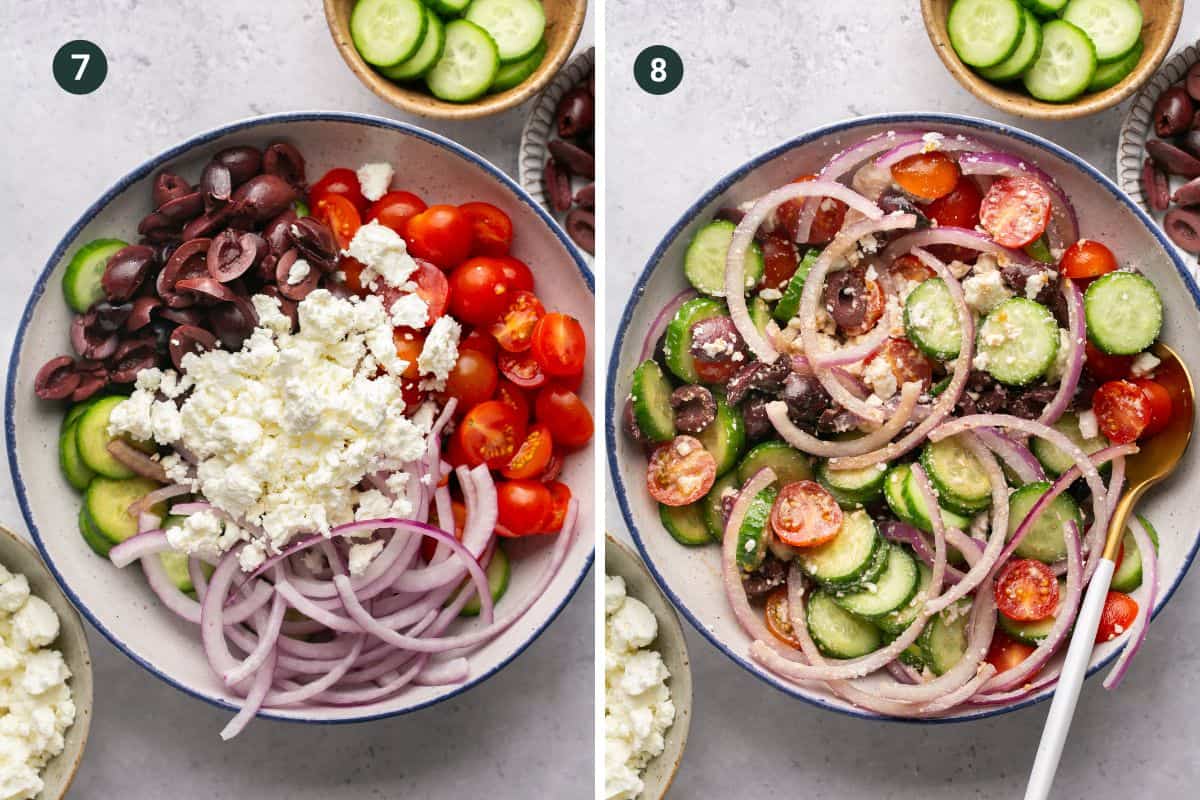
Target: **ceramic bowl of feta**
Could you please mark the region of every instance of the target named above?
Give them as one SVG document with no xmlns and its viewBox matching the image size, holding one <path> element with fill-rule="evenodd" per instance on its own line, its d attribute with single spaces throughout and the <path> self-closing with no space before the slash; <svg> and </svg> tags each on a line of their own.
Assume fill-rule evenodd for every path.
<svg viewBox="0 0 1200 800">
<path fill-rule="evenodd" d="M 606 538 L 605 562 L 606 666 L 605 750 L 606 800 L 657 800 L 665 796 L 679 768 L 687 740 L 692 711 L 692 678 L 686 642 L 679 618 L 636 553 L 610 534 Z"/>
<path fill-rule="evenodd" d="M 553 220 L 508 176 L 464 147 L 422 129 L 382 118 L 337 112 L 301 112 L 256 117 L 199 134 L 137 165 L 93 202 L 80 198 L 81 216 L 61 220 L 65 234 L 36 280 L 19 326 L 9 368 L 6 400 L 7 446 L 16 494 L 30 533 L 54 577 L 81 613 L 134 662 L 183 692 L 232 711 L 241 707 L 243 698 L 231 694 L 209 664 L 196 627 L 166 609 L 138 570 L 121 570 L 91 551 L 79 533 L 80 498 L 59 471 L 57 438 L 64 406 L 34 397 L 34 378 L 47 358 L 72 350 L 69 335 L 71 312 L 63 300 L 62 283 L 69 256 L 83 243 L 102 237 L 130 238 L 147 211 L 154 179 L 164 168 L 194 181 L 214 153 L 240 144 L 262 147 L 275 140 L 292 144 L 303 154 L 311 182 L 333 168 L 390 163 L 409 189 L 443 203 L 488 202 L 504 210 L 515 227 L 512 255 L 535 266 L 539 291 L 547 306 L 572 315 L 590 332 L 594 318 L 591 274 Z M 570 539 L 545 589 L 512 624 L 471 654 L 465 680 L 441 687 L 413 685 L 394 695 L 352 706 L 300 705 L 261 711 L 260 716 L 309 723 L 359 722 L 392 716 L 428 706 L 479 685 L 516 658 L 549 625 L 574 594 L 593 559 L 593 452 L 590 446 L 569 458 L 560 480 L 568 484 L 579 503 L 579 534 Z M 507 550 L 512 566 L 508 591 L 514 597 L 530 597 L 557 556 L 553 537 L 532 537 Z M 481 624 L 479 619 L 453 621 L 451 631 L 471 632 Z M 588 370 L 580 393 L 590 398 L 594 379 Z"/>
<path fill-rule="evenodd" d="M 722 585 L 719 546 L 683 547 L 668 534 L 660 521 L 659 510 L 646 488 L 646 457 L 642 448 L 624 432 L 621 417 L 635 367 L 640 361 L 644 335 L 668 301 L 689 287 L 681 266 L 691 236 L 721 208 L 735 207 L 821 167 L 836 153 L 876 133 L 917 128 L 976 138 L 1032 162 L 1055 178 L 1075 204 L 1083 237 L 1095 238 L 1111 246 L 1119 262 L 1134 264 L 1158 286 L 1166 305 L 1162 340 L 1181 347 L 1183 360 L 1196 368 L 1200 363 L 1200 341 L 1194 334 L 1200 324 L 1200 292 L 1181 259 L 1146 213 L 1095 167 L 1054 143 L 1011 126 L 959 115 L 916 113 L 861 117 L 809 131 L 756 157 L 717 181 L 700 199 L 677 198 L 682 214 L 653 252 L 636 283 L 616 330 L 607 376 L 606 429 L 611 479 L 624 520 L 641 555 L 671 601 L 706 640 L 743 668 L 785 694 L 818 707 L 868 719 L 880 718 L 842 700 L 823 688 L 784 681 L 762 668 L 750 655 L 751 641 L 732 613 Z M 1200 545 L 1200 534 L 1185 488 L 1200 480 L 1200 450 L 1192 449 L 1176 474 L 1140 502 L 1139 510 L 1167 528 L 1160 553 L 1161 577 L 1154 612 L 1160 611 L 1184 577 Z M 1049 697 L 1053 689 L 1047 687 L 1006 705 L 968 707 L 919 723 L 934 724 L 981 719 L 1036 703 Z M 1117 648 L 1100 646 L 1093 655 L 1089 674 L 1093 674 L 1116 657 Z M 1151 627 L 1150 639 L 1165 635 Z"/>
<path fill-rule="evenodd" d="M 5 797 L 56 800 L 65 797 L 83 757 L 93 711 L 93 679 L 91 658 L 83 623 L 32 545 L 0 526 L 0 728 L 0 794 Z"/>
</svg>

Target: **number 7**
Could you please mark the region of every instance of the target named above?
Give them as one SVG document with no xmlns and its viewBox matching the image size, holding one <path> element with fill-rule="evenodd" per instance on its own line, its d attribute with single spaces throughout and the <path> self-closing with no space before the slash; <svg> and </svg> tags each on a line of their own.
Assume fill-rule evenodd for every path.
<svg viewBox="0 0 1200 800">
<path fill-rule="evenodd" d="M 74 79 L 76 81 L 80 81 L 82 78 L 90 60 L 90 54 L 86 53 L 77 53 L 69 55 L 72 60 L 77 60 L 81 62 L 79 68 L 76 73 Z"/>
</svg>

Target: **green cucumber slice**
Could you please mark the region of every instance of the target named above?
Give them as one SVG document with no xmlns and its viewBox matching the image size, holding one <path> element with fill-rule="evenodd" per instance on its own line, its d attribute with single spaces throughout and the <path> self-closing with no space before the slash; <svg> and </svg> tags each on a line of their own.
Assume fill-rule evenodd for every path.
<svg viewBox="0 0 1200 800">
<path fill-rule="evenodd" d="M 649 359 L 638 366 L 634 372 L 631 385 L 631 398 L 635 420 L 640 431 L 654 442 L 669 442 L 676 436 L 675 413 L 670 403 L 672 388 L 657 362 Z"/>
<path fill-rule="evenodd" d="M 428 0 L 428 3 L 436 13 L 445 18 L 451 18 L 462 14 L 470 4 L 472 0 Z"/>
<path fill-rule="evenodd" d="M 69 262 L 63 276 L 63 289 L 66 302 L 71 309 L 79 313 L 84 313 L 96 302 L 104 298 L 101 279 L 111 256 L 128 245 L 122 240 L 111 238 L 104 238 L 91 241 L 78 249 Z"/>
<path fill-rule="evenodd" d="M 1042 263 L 1053 264 L 1057 262 L 1050 250 L 1047 237 L 1043 234 L 1031 243 L 1027 245 L 1023 248 L 1024 252 L 1032 258 Z"/>
<path fill-rule="evenodd" d="M 933 358 L 944 361 L 957 357 L 962 347 L 962 332 L 957 308 L 944 281 L 938 277 L 924 281 L 912 290 L 905 301 L 903 317 L 907 337 L 923 352 Z"/>
<path fill-rule="evenodd" d="M 884 497 L 891 510 L 900 520 L 911 524 L 913 517 L 912 510 L 909 508 L 905 492 L 911 469 L 910 464 L 900 464 L 893 467 L 887 472 L 884 483 Z"/>
<path fill-rule="evenodd" d="M 1143 570 L 1141 554 L 1131 533 L 1127 528 L 1122 540 L 1123 554 L 1121 562 L 1114 572 L 1111 584 L 1112 590 L 1128 593 L 1133 591 L 1140 587 L 1143 579 Z M 1157 552 L 1159 540 L 1156 530 L 1145 517 L 1138 515 L 1138 520 L 1144 525 Z"/>
<path fill-rule="evenodd" d="M 65 414 L 62 424 L 62 428 L 64 429 L 77 421 L 88 408 L 95 402 L 96 397 L 83 402 L 72 405 Z"/>
<path fill-rule="evenodd" d="M 120 543 L 137 533 L 138 519 L 128 513 L 129 505 L 159 487 L 158 483 L 144 478 L 112 479 L 101 475 L 96 477 L 89 485 L 85 494 L 85 507 L 88 515 L 101 535 L 113 544 Z M 151 508 L 151 512 L 161 515 L 165 514 L 165 506 L 161 503 Z"/>
<path fill-rule="evenodd" d="M 804 549 L 796 558 L 805 573 L 828 588 L 847 588 L 855 586 L 862 580 L 871 578 L 870 572 L 873 568 L 886 566 L 886 562 L 876 565 L 877 554 L 884 543 L 867 511 L 860 510 L 846 514 L 837 536 L 826 544 Z"/>
<path fill-rule="evenodd" d="M 1162 300 L 1153 283 L 1143 275 L 1126 271 L 1108 273 L 1090 284 L 1085 293 L 1084 302 L 1088 338 L 1105 353 L 1116 355 L 1133 355 L 1145 350 L 1157 339 L 1161 330 L 1163 315 Z"/>
<path fill-rule="evenodd" d="M 674 507 L 660 504 L 659 508 L 660 520 L 670 535 L 679 543 L 686 546 L 710 545 L 713 541 L 705 522 L 703 500 L 688 505 Z"/>
<path fill-rule="evenodd" d="M 540 0 L 473 0 L 463 18 L 478 26 L 494 40 L 500 60 L 505 63 L 518 61 L 530 55 L 542 40 L 546 25 L 545 14 Z"/>
<path fill-rule="evenodd" d="M 743 571 L 750 572 L 758 568 L 762 563 L 768 551 L 767 540 L 770 513 L 778 492 L 776 486 L 772 485 L 759 491 L 752 500 L 737 534 L 736 563 Z"/>
<path fill-rule="evenodd" d="M 727 220 L 714 220 L 698 230 L 690 242 L 684 256 L 684 272 L 690 283 L 701 293 L 713 297 L 722 297 L 726 295 L 725 276 L 726 258 L 736 227 L 733 223 Z M 744 270 L 746 291 L 752 290 L 760 281 L 765 268 L 761 249 L 757 243 L 752 243 L 746 255 Z"/>
<path fill-rule="evenodd" d="M 1050 17 L 1059 14 L 1066 5 L 1069 0 L 1021 0 L 1022 5 L 1027 9 L 1042 17 Z"/>
<path fill-rule="evenodd" d="M 109 395 L 93 402 L 76 422 L 76 438 L 78 450 L 83 464 L 100 475 L 115 479 L 130 478 L 134 473 L 110 454 L 106 446 L 115 438 L 109 435 L 108 428 L 110 414 L 115 407 L 126 400 L 125 396 Z M 152 453 L 153 447 L 143 443 L 132 443 Z"/>
<path fill-rule="evenodd" d="M 830 470 L 828 461 L 821 461 L 818 465 L 816 472 L 817 481 L 829 492 L 843 509 L 853 510 L 877 501 L 882 495 L 887 472 L 886 464 L 879 464 L 853 470 Z"/>
<path fill-rule="evenodd" d="M 469 102 L 483 95 L 493 83 L 499 71 L 500 61 L 496 44 L 482 28 L 464 19 L 457 19 L 445 24 L 445 42 L 441 56 L 424 77 L 427 87 L 435 97 L 448 102 Z"/>
<path fill-rule="evenodd" d="M 1042 48 L 1036 61 L 1022 75 L 1025 88 L 1034 98 L 1051 103 L 1063 103 L 1072 101 L 1084 92 L 1094 79 L 1098 64 L 1094 45 L 1085 33 L 1070 23 L 1057 18 L 1046 23 L 1042 29 Z"/>
<path fill-rule="evenodd" d="M 533 74 L 541 64 L 547 52 L 547 47 L 544 39 L 531 54 L 523 59 L 509 64 L 502 64 L 490 88 L 489 92 L 499 92 L 508 90 L 521 84 Z"/>
<path fill-rule="evenodd" d="M 866 655 L 878 649 L 883 642 L 879 629 L 870 623 L 848 612 L 837 604 L 829 594 L 818 590 L 810 597 L 806 610 L 806 622 L 810 635 L 822 653 L 829 657 L 843 659 L 854 658 Z"/>
<path fill-rule="evenodd" d="M 1025 21 L 1023 10 L 1016 0 L 955 0 L 947 17 L 947 32 L 951 45 L 963 63 L 976 68 L 990 67 L 999 64 L 1011 56 L 1021 42 Z"/>
<path fill-rule="evenodd" d="M 1021 39 L 1015 51 L 1005 60 L 994 66 L 980 69 L 979 74 L 986 79 L 993 82 L 1006 82 L 1020 77 L 1036 60 L 1040 53 L 1042 45 L 1042 32 L 1040 22 L 1029 9 L 1024 9 L 1025 23 Z"/>
<path fill-rule="evenodd" d="M 926 593 L 932 578 L 932 569 L 923 562 L 917 561 L 916 565 L 918 574 L 917 585 L 913 595 L 903 607 L 882 616 L 872 621 L 889 636 L 897 636 L 909 627 L 916 619 L 928 598 Z"/>
<path fill-rule="evenodd" d="M 426 31 L 427 20 L 424 8 L 418 0 L 358 0 L 351 13 L 349 25 L 351 37 L 356 49 L 365 62 L 377 67 L 387 67 L 399 64 L 416 53 L 421 44 Z"/>
<path fill-rule="evenodd" d="M 765 467 L 770 467 L 776 475 L 779 487 L 795 482 L 812 479 L 813 475 L 811 463 L 807 456 L 784 442 L 778 441 L 770 441 L 758 444 L 749 451 L 737 468 L 739 485 L 743 485 L 760 470 Z"/>
<path fill-rule="evenodd" d="M 932 532 L 932 518 L 910 472 L 905 482 L 904 493 L 905 502 L 911 518 L 904 520 L 927 533 Z M 944 526 L 966 532 L 970 527 L 971 519 L 947 508 L 939 506 Z"/>
<path fill-rule="evenodd" d="M 380 68 L 381 74 L 393 81 L 413 80 L 422 76 L 429 71 L 441 56 L 445 43 L 445 34 L 444 25 L 439 17 L 430 9 L 425 8 L 426 30 L 419 47 L 413 55 L 397 64 Z"/>
<path fill-rule="evenodd" d="M 510 561 L 503 548 L 497 545 L 485 572 L 493 602 L 497 603 L 506 592 L 509 585 L 511 572 Z M 478 616 L 483 609 L 477 592 L 465 604 L 460 612 L 459 617 L 471 617 Z"/>
<path fill-rule="evenodd" d="M 85 543 L 99 556 L 107 558 L 112 547 L 113 543 L 104 537 L 95 525 L 87 511 L 86 504 L 80 508 L 78 519 L 78 526 Z"/>
<path fill-rule="evenodd" d="M 77 443 L 77 430 L 78 421 L 67 424 L 60 434 L 59 445 L 59 461 L 61 470 L 70 485 L 80 491 L 85 490 L 96 473 L 82 461 Z"/>
<path fill-rule="evenodd" d="M 686 301 L 677 311 L 668 326 L 665 339 L 664 349 L 666 365 L 673 374 L 685 383 L 693 384 L 701 382 L 695 367 L 694 358 L 691 353 L 692 339 L 692 326 L 704 319 L 727 315 L 727 310 L 723 302 L 705 297 L 697 297 Z"/>
<path fill-rule="evenodd" d="M 765 337 L 767 334 L 767 326 L 771 319 L 771 310 L 769 304 L 761 296 L 754 296 L 748 303 L 748 314 L 752 323 L 759 332 Z"/>
<path fill-rule="evenodd" d="M 989 314 L 981 325 L 978 333 L 976 367 L 981 366 L 1000 382 L 1015 386 L 1027 385 L 1043 375 L 1054 363 L 1060 343 L 1059 329 L 1053 315 L 1045 306 L 1023 297 L 1015 297 L 1004 301 Z"/>
<path fill-rule="evenodd" d="M 727 404 L 724 398 L 717 396 L 715 400 L 717 408 L 716 416 L 713 422 L 696 437 L 716 461 L 716 474 L 720 476 L 732 470 L 738 463 L 746 447 L 746 438 L 744 422 L 740 410 Z"/>
<path fill-rule="evenodd" d="M 1119 61 L 1135 48 L 1142 35 L 1143 16 L 1139 3 L 1134 0 L 1071 0 L 1061 14 L 1063 20 L 1078 27 L 1094 43 L 1097 60 L 1101 63 Z"/>
<path fill-rule="evenodd" d="M 1113 62 L 1100 64 L 1092 81 L 1087 88 L 1088 92 L 1098 92 L 1112 87 L 1124 80 L 1138 65 L 1144 52 L 1144 42 L 1139 38 L 1135 46 L 1125 57 Z"/>
<path fill-rule="evenodd" d="M 719 543 L 723 540 L 725 525 L 724 506 L 724 498 L 726 494 L 736 495 L 741 485 L 735 470 L 731 471 L 715 480 L 709 492 L 701 502 L 703 506 L 703 516 L 706 527 L 712 541 Z"/>
<path fill-rule="evenodd" d="M 926 664 L 934 674 L 941 675 L 955 666 L 965 653 L 967 642 L 966 624 L 970 615 L 971 601 L 964 599 L 935 615 L 922 632 L 918 640 Z"/>
<path fill-rule="evenodd" d="M 917 592 L 919 576 L 916 559 L 897 545 L 884 544 L 887 557 L 885 569 L 875 581 L 854 592 L 833 594 L 834 601 L 848 611 L 862 617 L 873 620 L 905 607 Z"/>
<path fill-rule="evenodd" d="M 963 515 L 972 515 L 990 507 L 992 494 L 991 483 L 982 465 L 971 451 L 964 445 L 959 437 L 949 437 L 937 442 L 928 442 L 921 452 L 920 460 L 937 494 L 940 505 Z"/>
<path fill-rule="evenodd" d="M 1030 450 L 1050 475 L 1057 477 L 1076 465 L 1074 460 L 1067 454 L 1049 442 L 1041 438 L 1033 437 L 1030 442 Z M 1066 412 L 1051 427 L 1066 436 L 1083 450 L 1087 455 L 1091 455 L 1108 446 L 1108 442 L 1102 435 L 1089 439 L 1084 439 L 1080 431 L 1078 417 L 1074 412 Z"/>
<path fill-rule="evenodd" d="M 1066 557 L 1067 550 L 1063 533 L 1064 525 L 1073 519 L 1082 531 L 1082 516 L 1078 506 L 1069 494 L 1063 493 L 1056 496 L 1013 552 L 1020 557 L 1039 560 L 1045 563 L 1054 563 Z M 1009 498 L 1009 518 L 1007 539 L 1011 538 L 1034 504 L 1050 487 L 1050 483 L 1039 481 L 1018 488 Z"/>
<path fill-rule="evenodd" d="M 798 312 L 805 282 L 808 274 L 820 255 L 820 249 L 809 249 L 799 263 L 796 271 L 790 279 L 780 299 L 774 308 L 773 315 L 776 320 L 785 324 L 795 317 Z"/>
</svg>

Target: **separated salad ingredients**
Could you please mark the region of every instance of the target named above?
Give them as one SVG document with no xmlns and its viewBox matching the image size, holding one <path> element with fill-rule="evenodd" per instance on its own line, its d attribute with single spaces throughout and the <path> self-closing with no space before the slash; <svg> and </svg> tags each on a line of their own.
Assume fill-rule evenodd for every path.
<svg viewBox="0 0 1200 800">
<path fill-rule="evenodd" d="M 140 225 L 141 243 L 85 244 L 71 261 L 63 287 L 76 316 L 71 339 L 77 355 L 56 357 L 39 372 L 34 388 L 44 400 L 70 400 L 59 440 L 62 473 L 85 496 L 78 523 L 85 543 L 120 567 L 138 560 L 163 606 L 198 626 L 208 660 L 229 691 L 245 701 L 222 736 L 235 736 L 258 709 L 311 705 L 364 706 L 387 700 L 410 685 L 460 685 L 472 674 L 468 656 L 521 618 L 555 576 L 575 533 L 579 505 L 559 476 L 565 462 L 593 436 L 591 414 L 577 393 L 583 380 L 588 340 L 578 320 L 542 307 L 532 268 L 508 254 L 517 231 L 503 210 L 485 202 L 428 205 L 413 192 L 391 189 L 395 170 L 385 161 L 332 170 L 308 187 L 303 157 L 290 144 L 276 143 L 263 152 L 248 146 L 219 152 L 205 168 L 199 187 L 170 172 L 158 176 L 153 210 Z M 504 602 L 511 569 L 502 538 L 554 535 L 550 556 L 528 593 Z M 455 633 L 449 626 L 459 617 L 480 617 L 480 623 Z"/>
<path fill-rule="evenodd" d="M 646 482 L 667 532 L 685 547 L 721 543 L 725 590 L 759 663 L 785 680 L 821 682 L 847 701 L 882 714 L 912 718 L 1019 699 L 1055 681 L 1054 664 L 1101 554 L 1107 523 L 1124 481 L 1124 459 L 1170 420 L 1177 390 L 1153 353 L 1164 310 L 1155 284 L 1101 242 L 1081 237 L 1073 205 L 1055 181 L 1034 164 L 980 140 L 930 131 L 887 131 L 847 147 L 820 170 L 697 226 L 681 267 L 693 288 L 668 305 L 650 331 L 625 410 L 625 428 L 649 454 Z M 1118 683 L 1145 634 L 1156 591 L 1155 535 L 1148 522 L 1131 523 L 1098 640 L 1125 638 L 1125 650 L 1105 685 Z"/>
</svg>

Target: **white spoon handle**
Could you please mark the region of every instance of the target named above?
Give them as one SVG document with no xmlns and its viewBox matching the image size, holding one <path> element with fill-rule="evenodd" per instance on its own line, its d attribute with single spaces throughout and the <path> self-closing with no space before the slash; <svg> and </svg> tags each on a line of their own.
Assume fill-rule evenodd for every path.
<svg viewBox="0 0 1200 800">
<path fill-rule="evenodd" d="M 1091 582 L 1079 613 L 1041 738 L 1024 800 L 1046 800 L 1049 796 L 1081 688 L 1092 654 L 1096 634 L 1115 566 L 1112 560 L 1102 559 Z"/>
</svg>

